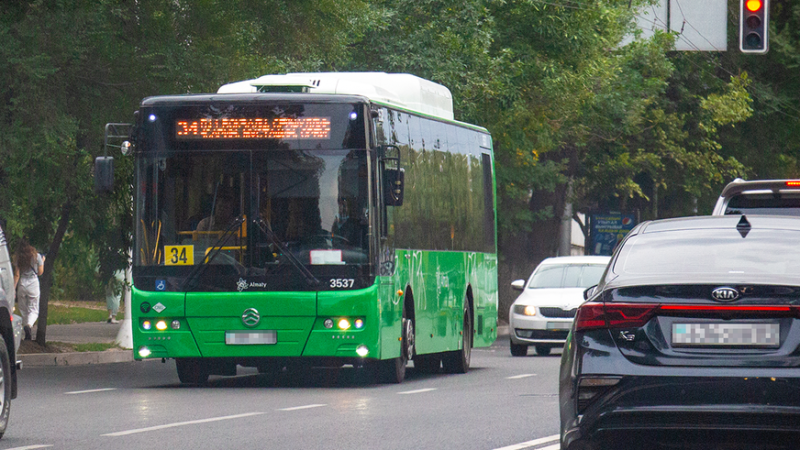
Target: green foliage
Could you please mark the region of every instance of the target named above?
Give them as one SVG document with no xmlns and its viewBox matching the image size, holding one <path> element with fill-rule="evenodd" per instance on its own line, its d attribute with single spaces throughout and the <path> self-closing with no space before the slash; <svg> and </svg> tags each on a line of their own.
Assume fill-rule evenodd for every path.
<svg viewBox="0 0 800 450">
<path fill-rule="evenodd" d="M 115 152 L 116 188 L 110 197 L 97 197 L 92 190 L 92 159 L 102 153 L 103 124 L 129 120 L 143 96 L 215 91 L 221 84 L 274 72 L 339 70 L 407 72 L 442 83 L 452 89 L 457 119 L 481 125 L 492 131 L 495 148 L 500 229 L 505 236 L 529 235 L 531 242 L 554 240 L 536 227 L 561 214 L 564 202 L 571 201 L 576 209 L 638 209 L 646 219 L 708 211 L 722 185 L 734 177 L 800 177 L 800 108 L 796 107 L 800 80 L 795 74 L 800 64 L 800 4 L 784 1 L 772 2 L 770 52 L 765 56 L 742 55 L 735 51 L 738 18 L 731 16 L 728 53 L 672 52 L 675 36 L 666 32 L 622 46 L 623 37 L 634 31 L 634 11 L 651 0 L 604 0 L 577 2 L 534 0 L 322 0 L 313 2 L 276 0 L 26 0 L 6 3 L 0 13 L 0 213 L 13 241 L 26 235 L 41 251 L 62 249 L 55 262 L 55 296 L 101 296 L 106 281 L 127 263 L 132 221 L 132 161 Z M 566 198 L 566 182 L 573 183 L 572 198 Z M 729 0 L 731 14 L 738 9 L 738 0 Z"/>
</svg>

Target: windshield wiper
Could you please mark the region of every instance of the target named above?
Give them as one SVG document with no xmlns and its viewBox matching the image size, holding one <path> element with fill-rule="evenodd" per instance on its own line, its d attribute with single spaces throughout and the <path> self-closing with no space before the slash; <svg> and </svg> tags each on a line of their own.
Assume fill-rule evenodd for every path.
<svg viewBox="0 0 800 450">
<path fill-rule="evenodd" d="M 201 265 L 196 265 L 183 282 L 180 288 L 181 291 L 185 291 L 191 282 L 209 265 L 220 252 L 225 243 L 228 241 L 233 234 L 233 231 L 238 229 L 240 225 L 245 221 L 244 217 L 240 215 L 227 227 L 223 233 L 215 242 L 212 246 L 212 251 L 203 257 L 204 261 Z"/>
<path fill-rule="evenodd" d="M 272 230 L 270 224 L 260 217 L 259 219 L 254 221 L 272 242 L 280 251 L 301 273 L 305 279 L 306 282 L 314 286 L 321 284 L 320 280 L 315 277 L 308 268 L 300 262 L 292 252 L 287 249 L 283 243 L 278 238 Z"/>
</svg>

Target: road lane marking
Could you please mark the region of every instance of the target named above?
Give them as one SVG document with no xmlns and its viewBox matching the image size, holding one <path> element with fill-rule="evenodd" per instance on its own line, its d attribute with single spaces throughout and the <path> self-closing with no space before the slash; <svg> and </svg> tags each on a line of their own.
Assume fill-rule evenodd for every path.
<svg viewBox="0 0 800 450">
<path fill-rule="evenodd" d="M 53 445 L 32 445 L 30 446 L 17 447 L 13 448 L 7 450 L 29 450 L 36 449 L 53 447 Z"/>
<path fill-rule="evenodd" d="M 537 374 L 523 374 L 519 375 L 507 377 L 507 379 L 511 380 L 516 379 L 520 379 L 530 377 L 537 376 Z"/>
<path fill-rule="evenodd" d="M 560 450 L 560 443 L 557 444 L 537 449 L 538 450 Z"/>
<path fill-rule="evenodd" d="M 188 425 L 193 425 L 218 421 L 235 419 L 259 415 L 266 414 L 263 412 L 252 412 L 248 413 L 204 419 L 162 425 L 144 428 L 123 431 L 100 435 L 103 436 L 109 436 L 114 437 L 159 430 Z"/>
<path fill-rule="evenodd" d="M 427 392 L 434 391 L 437 389 L 435 388 L 424 388 L 426 389 L 421 389 L 409 391 L 397 392 L 397 394 L 401 395 L 410 394 L 414 394 Z"/>
<path fill-rule="evenodd" d="M 97 389 L 89 390 L 78 391 L 66 392 L 65 395 L 71 395 L 78 394 L 91 393 L 109 391 L 116 390 L 116 388 L 105 388 L 101 389 Z"/>
<path fill-rule="evenodd" d="M 308 405 L 278 409 L 280 411 L 293 411 L 307 409 L 321 407 L 327 406 L 327 404 L 311 404 L 309 405 Z"/>
<path fill-rule="evenodd" d="M 520 450 L 532 447 L 538 445 L 549 443 L 559 440 L 560 435 L 554 435 L 545 437 L 529 441 L 500 448 L 494 449 L 495 450 Z M 553 446 L 545 448 L 548 450 L 558 448 Z M 544 449 L 538 449 L 541 450 L 546 450 Z"/>
</svg>

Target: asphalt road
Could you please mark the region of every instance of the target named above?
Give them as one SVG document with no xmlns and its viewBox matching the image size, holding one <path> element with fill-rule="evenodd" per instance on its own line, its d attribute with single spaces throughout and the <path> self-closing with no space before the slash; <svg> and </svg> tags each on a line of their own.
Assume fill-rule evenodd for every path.
<svg viewBox="0 0 800 450">
<path fill-rule="evenodd" d="M 285 375 L 258 375 L 255 370 L 240 368 L 236 377 L 214 377 L 203 387 L 180 385 L 173 361 L 151 361 L 82 366 L 31 367 L 20 372 L 20 396 L 12 402 L 10 425 L 0 444 L 0 449 L 223 449 L 437 449 L 516 450 L 524 448 L 553 450 L 557 448 L 558 420 L 557 378 L 560 355 L 547 356 L 511 357 L 506 338 L 502 338 L 489 349 L 474 349 L 471 372 L 463 375 L 417 374 L 410 368 L 406 381 L 399 385 L 365 384 L 355 369 L 315 370 L 308 379 L 301 380 Z"/>
</svg>

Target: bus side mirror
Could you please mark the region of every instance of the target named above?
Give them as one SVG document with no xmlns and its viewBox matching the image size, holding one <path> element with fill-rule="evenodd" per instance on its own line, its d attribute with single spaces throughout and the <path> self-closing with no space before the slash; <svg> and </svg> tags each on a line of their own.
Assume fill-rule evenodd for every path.
<svg viewBox="0 0 800 450">
<path fill-rule="evenodd" d="M 114 169 L 113 165 L 114 159 L 113 157 L 104 156 L 102 157 L 97 157 L 95 161 L 95 193 L 100 194 L 105 194 L 113 191 L 114 179 Z"/>
<path fill-rule="evenodd" d="M 388 206 L 402 206 L 404 195 L 404 168 L 385 168 L 383 176 L 384 182 L 384 203 Z"/>
</svg>

